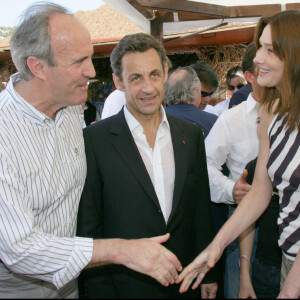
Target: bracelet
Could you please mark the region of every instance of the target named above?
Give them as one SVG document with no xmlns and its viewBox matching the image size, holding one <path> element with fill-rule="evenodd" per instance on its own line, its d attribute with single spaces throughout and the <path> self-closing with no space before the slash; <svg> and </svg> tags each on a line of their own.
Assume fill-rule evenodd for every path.
<svg viewBox="0 0 300 300">
<path fill-rule="evenodd" d="M 240 262 L 241 258 L 244 258 L 248 263 L 250 267 L 251 265 L 249 258 L 245 255 L 244 254 L 240 256 L 239 265 L 240 268 Z"/>
</svg>

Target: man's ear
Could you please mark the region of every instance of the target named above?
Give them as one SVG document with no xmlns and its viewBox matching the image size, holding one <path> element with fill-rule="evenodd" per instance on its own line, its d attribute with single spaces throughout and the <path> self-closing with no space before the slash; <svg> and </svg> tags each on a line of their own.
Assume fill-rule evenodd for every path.
<svg viewBox="0 0 300 300">
<path fill-rule="evenodd" d="M 169 70 L 168 65 L 169 64 L 165 63 L 164 72 L 164 83 L 167 81 L 168 77 L 168 72 Z"/>
<path fill-rule="evenodd" d="M 124 92 L 124 86 L 122 81 L 117 75 L 113 73 L 112 76 L 113 74 L 113 80 L 116 88 L 119 90 Z"/>
<path fill-rule="evenodd" d="M 46 80 L 45 67 L 46 62 L 34 56 L 29 56 L 27 59 L 27 64 L 29 69 L 34 76 L 42 80 Z"/>
<path fill-rule="evenodd" d="M 244 75 L 247 82 L 249 82 L 252 86 L 255 82 L 255 77 L 251 72 L 247 70 L 248 71 L 245 71 Z"/>
</svg>

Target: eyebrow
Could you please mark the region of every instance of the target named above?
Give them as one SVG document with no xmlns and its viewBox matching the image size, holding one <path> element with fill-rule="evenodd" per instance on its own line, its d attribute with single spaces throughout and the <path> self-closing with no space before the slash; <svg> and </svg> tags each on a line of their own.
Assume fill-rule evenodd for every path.
<svg viewBox="0 0 300 300">
<path fill-rule="evenodd" d="M 83 61 L 89 58 L 91 56 L 85 56 L 78 59 L 76 59 L 72 62 L 74 63 L 78 63 Z"/>
<path fill-rule="evenodd" d="M 94 48 L 93 50 L 90 56 L 88 56 L 90 55 L 87 55 L 85 56 L 74 60 L 73 63 L 78 63 L 83 61 L 89 58 L 90 57 L 91 57 L 91 60 L 94 53 Z"/>
<path fill-rule="evenodd" d="M 264 42 L 263 44 L 260 37 L 259 41 L 260 45 L 265 44 L 263 45 L 269 46 L 273 46 L 273 44 L 272 43 Z"/>
<path fill-rule="evenodd" d="M 134 77 L 139 76 L 137 77 L 143 76 L 139 73 L 132 73 L 130 74 L 129 74 L 128 78 L 131 79 L 129 78 Z"/>
</svg>

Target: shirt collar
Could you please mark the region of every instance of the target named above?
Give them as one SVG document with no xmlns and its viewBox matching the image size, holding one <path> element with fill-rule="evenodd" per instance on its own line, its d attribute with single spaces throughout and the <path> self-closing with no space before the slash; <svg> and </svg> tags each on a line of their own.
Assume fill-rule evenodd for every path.
<svg viewBox="0 0 300 300">
<path fill-rule="evenodd" d="M 11 75 L 10 79 L 7 85 L 7 90 L 10 94 L 11 95 L 13 100 L 25 116 L 35 123 L 43 125 L 46 122 L 52 121 L 52 119 L 51 119 L 43 113 L 38 110 L 30 104 L 23 98 L 17 93 L 14 87 L 14 84 L 21 80 L 21 76 L 20 76 L 19 72 L 16 73 L 12 75 Z M 61 111 L 59 111 L 56 117 L 56 120 L 61 119 Z"/>
<path fill-rule="evenodd" d="M 248 96 L 247 101 L 247 114 L 252 112 L 253 111 L 257 113 L 259 105 L 259 101 L 258 103 L 253 97 L 251 92 Z"/>
<path fill-rule="evenodd" d="M 125 118 L 131 132 L 132 132 L 137 128 L 142 126 L 140 124 L 136 119 L 129 111 L 125 104 L 124 108 L 124 112 Z M 160 110 L 161 120 L 160 126 L 165 126 L 168 128 L 170 128 L 169 123 L 166 116 L 165 110 L 161 104 Z"/>
</svg>

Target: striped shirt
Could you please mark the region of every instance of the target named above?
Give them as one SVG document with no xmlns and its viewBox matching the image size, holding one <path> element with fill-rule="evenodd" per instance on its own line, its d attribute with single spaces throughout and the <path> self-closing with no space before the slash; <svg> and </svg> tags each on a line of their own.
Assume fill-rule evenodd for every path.
<svg viewBox="0 0 300 300">
<path fill-rule="evenodd" d="M 270 151 L 270 157 L 267 165 L 269 175 L 274 185 L 278 188 L 280 199 L 280 211 L 278 221 L 280 238 L 279 239 L 279 245 L 287 259 L 295 260 L 300 248 L 300 163 L 300 135 L 297 129 L 291 132 L 286 130 L 285 125 L 287 119 L 276 116 L 269 127 Z"/>
<path fill-rule="evenodd" d="M 12 76 L 6 88 L 0 95 L 0 241 L 0 259 L 12 272 L 21 274 L 45 281 L 52 282 L 58 289 L 78 276 L 80 272 L 89 262 L 92 256 L 93 244 L 92 239 L 75 237 L 78 206 L 86 175 L 86 164 L 82 132 L 83 114 L 81 107 L 77 106 L 68 107 L 58 112 L 54 121 L 36 109 L 18 95 L 14 88 L 13 84 L 19 80 L 18 72 Z"/>
</svg>

